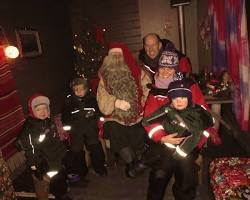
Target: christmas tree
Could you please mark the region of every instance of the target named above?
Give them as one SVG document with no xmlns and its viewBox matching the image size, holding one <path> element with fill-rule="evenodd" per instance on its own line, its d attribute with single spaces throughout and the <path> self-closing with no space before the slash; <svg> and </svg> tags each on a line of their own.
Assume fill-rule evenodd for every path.
<svg viewBox="0 0 250 200">
<path fill-rule="evenodd" d="M 75 33 L 73 36 L 73 47 L 75 55 L 75 70 L 76 76 L 80 77 L 79 76 L 87 78 L 89 80 L 93 79 L 97 76 L 98 70 L 102 63 L 103 59 L 106 54 L 107 49 L 105 43 L 104 39 L 104 35 L 105 29 L 100 27 L 96 25 L 92 25 L 88 19 L 84 19 L 83 21 L 82 19 L 82 31 L 79 33 Z"/>
</svg>

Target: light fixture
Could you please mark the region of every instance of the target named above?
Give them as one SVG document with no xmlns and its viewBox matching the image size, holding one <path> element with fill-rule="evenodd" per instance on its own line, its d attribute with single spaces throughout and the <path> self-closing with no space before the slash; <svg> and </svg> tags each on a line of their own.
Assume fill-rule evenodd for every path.
<svg viewBox="0 0 250 200">
<path fill-rule="evenodd" d="M 19 55 L 19 51 L 15 46 L 7 45 L 0 45 L 0 55 L 1 55 L 0 57 L 3 59 L 14 59 L 18 57 Z"/>
<path fill-rule="evenodd" d="M 9 58 L 13 59 L 18 57 L 19 55 L 19 50 L 14 46 L 8 46 L 4 48 L 4 52 L 6 57 Z"/>
</svg>

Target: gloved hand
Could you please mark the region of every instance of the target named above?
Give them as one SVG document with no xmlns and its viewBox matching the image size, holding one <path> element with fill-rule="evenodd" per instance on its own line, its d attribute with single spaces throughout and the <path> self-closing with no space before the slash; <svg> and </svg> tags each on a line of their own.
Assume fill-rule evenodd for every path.
<svg viewBox="0 0 250 200">
<path fill-rule="evenodd" d="M 211 127 L 205 130 L 208 131 L 210 135 L 211 140 L 213 144 L 218 145 L 222 144 L 220 137 L 217 130 L 213 127 Z"/>
<path fill-rule="evenodd" d="M 126 111 L 129 109 L 130 109 L 130 103 L 124 100 L 117 99 L 115 102 L 115 107 L 120 109 Z"/>
<path fill-rule="evenodd" d="M 31 172 L 38 180 L 42 181 L 43 179 L 43 175 L 40 170 L 36 168 L 37 167 L 33 165 L 33 166 L 30 167 L 31 171 Z"/>
</svg>

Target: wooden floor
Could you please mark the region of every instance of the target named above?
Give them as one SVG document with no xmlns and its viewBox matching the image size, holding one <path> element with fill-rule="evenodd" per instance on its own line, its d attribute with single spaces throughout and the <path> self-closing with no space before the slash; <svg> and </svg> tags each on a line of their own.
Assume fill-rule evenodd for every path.
<svg viewBox="0 0 250 200">
<path fill-rule="evenodd" d="M 108 167 L 108 175 L 104 177 L 101 177 L 94 174 L 93 171 L 90 171 L 86 178 L 89 182 L 87 187 L 81 187 L 86 183 L 81 182 L 75 186 L 72 186 L 70 192 L 74 198 L 74 200 L 135 200 L 146 199 L 146 195 L 148 180 L 148 172 L 145 172 L 145 174 L 135 179 L 130 179 L 125 176 L 124 171 L 124 165 L 120 164 L 116 166 L 112 166 Z M 169 188 L 165 196 L 164 200 L 173 200 L 172 194 Z"/>
</svg>

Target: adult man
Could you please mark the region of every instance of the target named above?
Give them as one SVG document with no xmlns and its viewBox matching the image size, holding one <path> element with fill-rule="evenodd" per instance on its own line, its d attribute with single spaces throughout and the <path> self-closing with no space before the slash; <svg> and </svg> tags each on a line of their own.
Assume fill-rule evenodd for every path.
<svg viewBox="0 0 250 200">
<path fill-rule="evenodd" d="M 151 75 L 155 74 L 158 68 L 158 62 L 161 55 L 164 50 L 173 51 L 177 53 L 179 60 L 179 70 L 183 73 L 189 73 L 193 70 L 192 69 L 189 59 L 183 54 L 176 49 L 174 45 L 171 41 L 166 39 L 162 39 L 155 33 L 150 33 L 143 37 L 143 49 L 140 51 L 139 58 L 142 62 L 145 68 Z"/>
<path fill-rule="evenodd" d="M 146 85 L 151 82 L 149 76 L 138 66 L 133 57 L 132 53 L 125 44 L 114 42 L 110 44 L 108 56 L 104 60 L 99 72 L 100 81 L 97 92 L 97 99 L 100 111 L 105 115 L 104 132 L 104 136 L 110 140 L 111 149 L 121 157 L 126 163 L 126 172 L 129 177 L 133 177 L 134 173 L 128 173 L 129 169 L 134 165 L 137 159 L 141 154 L 143 152 L 145 132 L 140 122 L 142 120 L 145 103 L 149 90 Z"/>
</svg>

